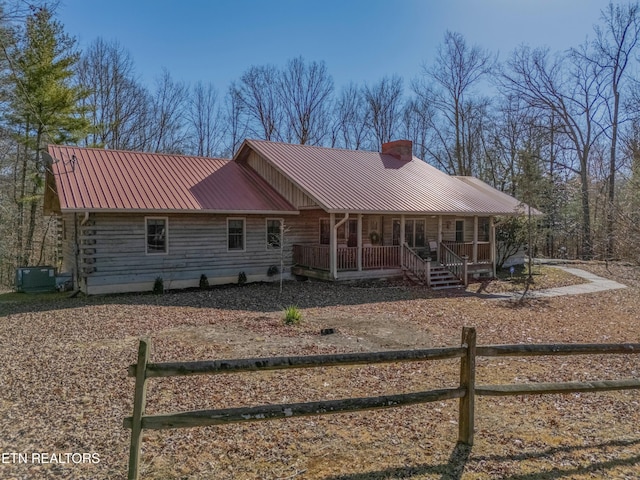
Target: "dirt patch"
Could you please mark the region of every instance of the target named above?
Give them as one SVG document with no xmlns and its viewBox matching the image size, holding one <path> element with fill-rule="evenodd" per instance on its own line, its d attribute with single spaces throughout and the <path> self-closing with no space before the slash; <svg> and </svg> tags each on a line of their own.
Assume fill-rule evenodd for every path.
<svg viewBox="0 0 640 480">
<path fill-rule="evenodd" d="M 128 295 L 29 302 L 0 302 L 0 385 L 0 449 L 4 452 L 97 452 L 99 464 L 0 463 L 0 478 L 120 479 L 125 477 L 129 436 L 121 421 L 132 412 L 133 381 L 125 375 L 127 366 L 135 361 L 138 337 L 149 336 L 153 342 L 152 362 L 403 349 L 459 345 L 462 326 L 476 326 L 479 344 L 592 342 L 603 343 L 640 342 L 639 271 L 632 266 L 588 264 L 579 267 L 629 285 L 627 289 L 576 296 L 502 303 L 464 292 L 432 292 L 402 282 L 337 285 L 307 282 L 286 284 L 281 295 L 276 285 L 253 285 L 160 295 Z M 632 392 L 477 399 L 476 442 L 471 450 L 456 446 L 458 413 L 455 401 L 379 411 L 248 424 L 144 433 L 141 479 L 317 479 L 350 480 L 409 478 L 420 479 L 638 478 L 640 474 L 640 393 Z M 330 399 L 417 391 L 456 385 L 459 365 L 455 360 L 436 363 L 415 363 L 155 380 L 149 381 L 147 413 Z M 478 384 L 638 378 L 640 361 L 636 355 L 514 359 L 502 358 L 479 359 Z M 303 310 L 302 325 L 284 326 L 281 309 L 293 303 Z M 560 286 L 561 280 L 538 277 L 537 287 Z M 335 334 L 320 335 L 324 328 L 334 328 Z"/>
</svg>

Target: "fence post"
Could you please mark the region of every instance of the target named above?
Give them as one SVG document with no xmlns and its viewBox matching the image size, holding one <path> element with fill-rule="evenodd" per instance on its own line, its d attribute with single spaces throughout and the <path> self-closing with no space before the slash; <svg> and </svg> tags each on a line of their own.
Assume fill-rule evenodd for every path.
<svg viewBox="0 0 640 480">
<path fill-rule="evenodd" d="M 144 415 L 146 395 L 146 370 L 149 359 L 150 340 L 146 338 L 141 338 L 139 344 L 138 355 L 136 367 L 136 375 L 134 401 L 130 450 L 128 472 L 128 480 L 137 480 L 139 472 L 139 461 L 141 449 L 142 431 L 142 416 Z"/>
<path fill-rule="evenodd" d="M 460 398 L 459 409 L 459 435 L 458 442 L 468 445 L 472 445 L 474 437 L 474 419 L 475 397 L 475 374 L 476 352 L 476 328 L 464 327 L 462 334 L 462 345 L 466 347 L 466 355 L 462 357 L 461 361 L 460 380 L 460 386 L 465 388 L 466 392 L 465 396 Z"/>
</svg>

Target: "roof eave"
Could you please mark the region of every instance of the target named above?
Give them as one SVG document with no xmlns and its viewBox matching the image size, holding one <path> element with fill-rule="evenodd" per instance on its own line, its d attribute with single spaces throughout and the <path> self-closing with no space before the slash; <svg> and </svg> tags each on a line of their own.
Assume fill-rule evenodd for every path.
<svg viewBox="0 0 640 480">
<path fill-rule="evenodd" d="M 61 208 L 61 213 L 115 213 L 144 214 L 205 214 L 228 215 L 298 215 L 301 213 L 296 210 L 217 210 L 173 209 L 137 209 L 115 208 Z"/>
</svg>

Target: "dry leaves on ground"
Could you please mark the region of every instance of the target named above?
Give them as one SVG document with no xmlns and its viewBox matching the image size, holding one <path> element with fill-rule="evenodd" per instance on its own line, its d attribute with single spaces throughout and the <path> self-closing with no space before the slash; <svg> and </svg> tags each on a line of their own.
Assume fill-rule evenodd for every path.
<svg viewBox="0 0 640 480">
<path fill-rule="evenodd" d="M 616 264 L 578 266 L 626 284 L 631 288 L 589 295 L 530 300 L 518 303 L 500 302 L 469 293 L 433 292 L 400 282 L 355 284 L 287 283 L 281 296 L 276 285 L 252 285 L 161 295 L 128 295 L 12 303 L 0 302 L 0 432 L 1 452 L 96 452 L 100 463 L 75 464 L 1 463 L 0 478 L 125 479 L 130 432 L 122 427 L 122 420 L 132 412 L 133 380 L 126 376 L 127 366 L 135 361 L 138 337 L 149 336 L 153 342 L 152 362 L 365 351 L 459 345 L 462 326 L 477 327 L 479 344 L 571 342 L 640 342 L 640 313 L 636 305 L 640 280 L 637 268 Z M 462 478 L 466 479 L 591 478 L 636 478 L 640 476 L 639 393 L 632 391 L 606 393 L 477 399 L 476 442 L 471 450 L 456 446 L 458 413 L 455 401 L 369 412 L 203 428 L 144 432 L 141 479 L 324 479 L 333 480 Z M 414 391 L 455 385 L 458 378 L 458 361 L 434 362 L 149 380 L 148 413 L 328 399 Z M 640 365 L 638 356 L 588 356 L 583 357 L 487 358 L 478 360 L 478 384 L 637 378 Z M 281 309 L 296 304 L 304 312 L 302 325 L 284 326 Z M 540 275 L 535 287 L 561 285 L 565 280 Z M 320 335 L 321 328 L 335 328 L 334 335 Z"/>
</svg>

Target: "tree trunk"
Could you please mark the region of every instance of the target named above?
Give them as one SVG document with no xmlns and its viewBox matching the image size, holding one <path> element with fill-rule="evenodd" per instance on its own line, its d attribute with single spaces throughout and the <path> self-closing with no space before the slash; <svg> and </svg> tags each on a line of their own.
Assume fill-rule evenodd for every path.
<svg viewBox="0 0 640 480">
<path fill-rule="evenodd" d="M 583 152 L 581 161 L 582 165 L 580 174 L 581 176 L 581 197 L 582 223 L 581 258 L 584 260 L 591 260 L 593 256 L 591 237 L 589 194 L 589 182 L 587 164 L 588 150 Z"/>
<path fill-rule="evenodd" d="M 617 85 L 614 85 L 614 109 L 612 125 L 612 132 L 610 154 L 609 174 L 608 183 L 608 199 L 606 212 L 606 236 L 607 242 L 605 255 L 607 259 L 613 258 L 615 246 L 614 231 L 615 207 L 615 184 L 616 162 L 616 153 L 618 129 L 619 103 L 619 93 L 617 89 Z"/>
</svg>

